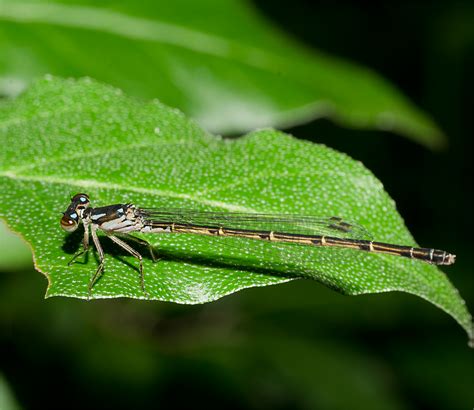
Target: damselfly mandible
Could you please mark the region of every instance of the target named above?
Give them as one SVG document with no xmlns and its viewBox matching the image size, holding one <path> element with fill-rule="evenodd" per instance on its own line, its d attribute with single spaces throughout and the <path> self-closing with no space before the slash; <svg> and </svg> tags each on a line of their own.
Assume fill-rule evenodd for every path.
<svg viewBox="0 0 474 410">
<path fill-rule="evenodd" d="M 387 254 L 415 259 L 438 265 L 449 265 L 455 263 L 455 256 L 445 251 L 429 248 L 421 248 L 378 242 L 367 239 L 369 233 L 363 228 L 337 217 L 321 218 L 312 216 L 215 212 L 196 211 L 185 209 L 163 209 L 141 208 L 129 203 L 92 208 L 87 194 L 79 193 L 73 197 L 61 220 L 61 227 L 68 232 L 75 231 L 81 222 L 84 226 L 83 249 L 74 255 L 69 264 L 73 263 L 77 257 L 87 252 L 89 248 L 89 231 L 99 256 L 99 265 L 88 286 L 89 294 L 104 270 L 104 253 L 97 235 L 98 230 L 103 231 L 109 238 L 139 261 L 140 283 L 142 291 L 146 294 L 143 270 L 142 255 L 116 235 L 123 236 L 148 246 L 154 259 L 153 249 L 147 242 L 128 234 L 132 232 L 151 233 L 182 233 L 228 237 L 235 237 L 297 244 L 309 246 L 318 246 L 350 248 L 362 251 Z"/>
</svg>

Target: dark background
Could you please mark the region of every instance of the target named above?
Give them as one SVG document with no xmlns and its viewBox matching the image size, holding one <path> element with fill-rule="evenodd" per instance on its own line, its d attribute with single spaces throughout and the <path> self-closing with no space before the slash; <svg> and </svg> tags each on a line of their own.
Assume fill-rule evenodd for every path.
<svg viewBox="0 0 474 410">
<path fill-rule="evenodd" d="M 351 408 L 384 409 L 470 409 L 474 403 L 474 376 L 473 355 L 463 331 L 448 315 L 421 299 L 402 293 L 353 297 L 341 296 L 314 282 L 300 281 L 274 287 L 247 290 L 208 305 L 190 306 L 122 300 L 88 302 L 57 298 L 43 301 L 45 279 L 31 269 L 0 274 L 0 344 L 2 372 L 22 408 L 132 408 L 148 406 L 154 408 L 203 407 L 278 409 L 343 409 Z M 388 79 L 435 119 L 448 138 L 449 145 L 436 153 L 392 133 L 343 129 L 323 119 L 287 130 L 295 136 L 331 146 L 363 162 L 384 184 L 418 242 L 444 248 L 459 255 L 456 265 L 445 270 L 472 310 L 474 305 L 472 270 L 472 108 L 474 40 L 474 7 L 468 2 L 392 2 L 376 5 L 367 2 L 263 1 L 254 2 L 267 18 L 308 46 L 366 65 Z"/>
</svg>

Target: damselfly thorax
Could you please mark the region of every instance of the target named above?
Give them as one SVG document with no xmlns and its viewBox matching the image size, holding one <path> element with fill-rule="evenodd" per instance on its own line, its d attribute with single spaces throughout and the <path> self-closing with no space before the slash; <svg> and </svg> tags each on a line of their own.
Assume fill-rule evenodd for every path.
<svg viewBox="0 0 474 410">
<path fill-rule="evenodd" d="M 143 270 L 142 255 L 118 236 L 124 236 L 131 240 L 148 246 L 153 259 L 157 260 L 152 248 L 147 242 L 128 234 L 133 232 L 150 233 L 179 233 L 243 238 L 281 243 L 291 243 L 306 246 L 317 246 L 347 248 L 363 251 L 404 257 L 438 265 L 449 265 L 455 263 L 455 255 L 442 250 L 415 247 L 384 243 L 370 240 L 368 232 L 362 227 L 337 217 L 324 218 L 311 216 L 278 214 L 262 214 L 198 211 L 187 209 L 169 209 L 139 208 L 132 204 L 118 204 L 95 208 L 90 207 L 88 194 L 79 193 L 73 197 L 61 220 L 61 227 L 68 232 L 75 231 L 81 222 L 84 226 L 83 249 L 75 255 L 69 263 L 73 263 L 77 257 L 89 250 L 89 234 L 98 252 L 99 265 L 88 286 L 89 294 L 103 272 L 105 256 L 96 231 L 101 230 L 115 243 L 133 256 L 139 261 L 140 283 L 142 291 L 146 294 Z"/>
</svg>

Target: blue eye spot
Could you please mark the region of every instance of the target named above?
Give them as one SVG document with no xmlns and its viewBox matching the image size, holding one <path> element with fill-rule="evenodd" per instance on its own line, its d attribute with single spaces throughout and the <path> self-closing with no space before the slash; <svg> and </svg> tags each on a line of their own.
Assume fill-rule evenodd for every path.
<svg viewBox="0 0 474 410">
<path fill-rule="evenodd" d="M 73 213 L 69 215 L 71 216 L 70 217 L 73 219 L 77 219 L 78 216 L 77 213 Z"/>
<path fill-rule="evenodd" d="M 86 202 L 86 198 L 84 197 L 80 197 L 80 201 L 82 202 Z"/>
</svg>

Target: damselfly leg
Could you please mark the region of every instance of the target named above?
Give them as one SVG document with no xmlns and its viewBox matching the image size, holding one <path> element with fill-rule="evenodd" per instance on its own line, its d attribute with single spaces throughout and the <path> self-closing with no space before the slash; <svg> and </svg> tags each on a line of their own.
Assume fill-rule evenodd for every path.
<svg viewBox="0 0 474 410">
<path fill-rule="evenodd" d="M 148 250 L 150 254 L 152 261 L 156 263 L 161 259 L 155 254 L 155 252 L 154 247 L 147 241 L 129 234 L 116 234 L 116 236 L 122 237 L 129 240 L 133 241 L 143 246 L 147 247 Z"/>
<path fill-rule="evenodd" d="M 129 245 L 128 244 L 117 237 L 112 235 L 108 235 L 109 238 L 118 245 L 128 252 L 137 259 L 138 259 L 139 263 L 140 281 L 142 292 L 146 295 L 144 296 L 149 296 L 145 289 L 144 277 L 143 270 L 143 261 L 142 263 L 143 258 L 140 253 L 135 250 Z"/>
<path fill-rule="evenodd" d="M 103 250 L 96 232 L 97 227 L 93 225 L 91 227 L 91 234 L 93 242 L 97 250 L 99 257 L 99 265 L 95 273 L 92 277 L 89 283 L 88 287 L 88 291 L 89 299 L 91 296 L 92 288 L 97 281 L 103 273 L 104 265 L 104 259 L 105 259 Z"/>
<path fill-rule="evenodd" d="M 78 257 L 79 257 L 87 253 L 89 249 L 89 230 L 88 226 L 85 222 L 84 225 L 84 234 L 82 242 L 82 249 L 75 253 L 75 254 L 72 258 L 68 263 L 68 266 L 72 265 Z"/>
</svg>

